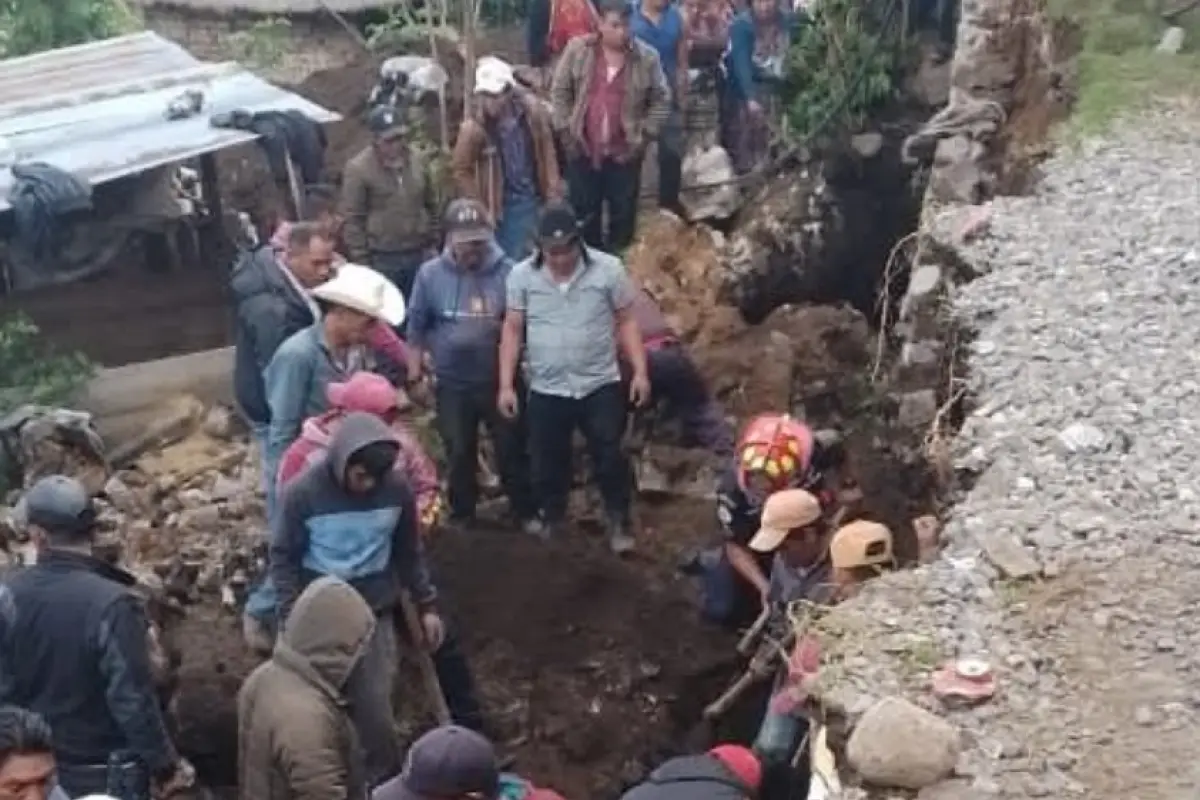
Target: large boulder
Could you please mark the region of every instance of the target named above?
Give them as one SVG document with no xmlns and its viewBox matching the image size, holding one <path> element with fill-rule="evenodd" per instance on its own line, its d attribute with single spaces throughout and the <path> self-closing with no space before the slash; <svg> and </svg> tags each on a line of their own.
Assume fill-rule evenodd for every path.
<svg viewBox="0 0 1200 800">
<path fill-rule="evenodd" d="M 867 783 L 879 786 L 918 790 L 934 784 L 950 775 L 957 761 L 961 744 L 958 732 L 950 723 L 904 699 L 893 697 L 881 700 L 866 712 L 852 732 L 846 748 L 848 763 Z"/>
</svg>

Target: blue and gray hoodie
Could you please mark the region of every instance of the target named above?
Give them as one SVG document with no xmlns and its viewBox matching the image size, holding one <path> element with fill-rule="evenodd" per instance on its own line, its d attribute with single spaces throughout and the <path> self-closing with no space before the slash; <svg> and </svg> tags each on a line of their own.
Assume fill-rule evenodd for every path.
<svg viewBox="0 0 1200 800">
<path fill-rule="evenodd" d="M 385 423 L 372 414 L 347 414 L 331 438 L 327 453 L 285 488 L 280 509 L 273 522 L 270 550 L 271 577 L 278 593 L 277 618 L 282 624 L 296 599 L 308 583 L 321 576 L 334 575 L 355 587 L 377 614 L 389 611 L 398 603 L 400 589 L 408 590 L 417 606 L 431 607 L 436 597 L 418 532 L 414 495 L 402 477 L 393 469 L 372 492 L 362 496 L 349 493 L 343 483 L 351 455 L 379 441 L 396 442 Z"/>
<path fill-rule="evenodd" d="M 449 249 L 422 265 L 417 275 L 408 308 L 407 337 L 410 343 L 431 353 L 439 384 L 461 388 L 494 385 L 497 378 L 500 331 L 506 308 L 506 280 L 514 264 L 493 240 L 489 254 L 480 268 L 468 270 L 456 265 Z"/>
</svg>

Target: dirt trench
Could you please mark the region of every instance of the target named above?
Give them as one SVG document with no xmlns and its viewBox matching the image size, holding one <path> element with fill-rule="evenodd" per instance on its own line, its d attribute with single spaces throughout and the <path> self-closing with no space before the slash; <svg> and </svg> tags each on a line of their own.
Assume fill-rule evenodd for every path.
<svg viewBox="0 0 1200 800">
<path fill-rule="evenodd" d="M 440 534 L 430 548 L 434 569 L 477 679 L 484 706 L 504 751 L 515 757 L 517 770 L 575 800 L 613 797 L 662 759 L 696 745 L 691 734 L 705 706 L 739 670 L 732 635 L 702 622 L 695 607 L 697 587 L 675 570 L 682 554 L 717 541 L 718 531 L 712 499 L 676 496 L 638 504 L 642 546 L 633 560 L 618 561 L 606 550 L 597 525 L 585 518 L 561 541 L 548 546 L 494 523 L 472 532 Z M 642 250 L 654 254 L 651 264 L 630 253 L 631 272 L 651 282 L 731 417 L 740 423 L 761 410 L 792 410 L 816 425 L 843 429 L 864 497 L 855 514 L 885 521 L 895 530 L 902 559 L 915 555 L 910 520 L 936 508 L 936 490 L 912 432 L 901 427 L 887 381 L 888 348 L 874 328 L 880 299 L 903 293 L 903 268 L 887 293 L 881 291 L 884 260 L 896 241 L 915 226 L 917 190 L 894 161 L 896 135 L 891 132 L 883 159 L 873 167 L 842 161 L 832 174 L 846 192 L 845 208 L 858 246 L 835 254 L 826 266 L 817 303 L 755 310 L 762 323 L 749 326 L 725 299 L 709 293 L 720 259 L 700 232 L 667 218 L 646 220 Z M 196 765 L 204 783 L 227 795 L 236 779 L 236 691 L 255 662 L 242 646 L 239 616 L 206 595 L 193 607 L 178 633 L 183 659 L 175 708 L 180 727 L 179 747 Z M 349 116 L 331 130 L 329 164 L 339 165 L 367 141 L 359 116 L 376 65 L 369 62 L 314 76 L 298 90 Z M 276 196 L 258 153 L 248 150 L 223 156 L 228 200 L 248 211 L 269 208 Z M 398 690 L 399 722 L 408 741 L 433 722 L 410 663 Z M 753 709 L 742 709 L 722 735 L 743 740 L 753 734 Z M 778 300 L 803 300 L 799 290 Z M 261 520 L 245 521 L 244 528 L 261 528 Z"/>
</svg>

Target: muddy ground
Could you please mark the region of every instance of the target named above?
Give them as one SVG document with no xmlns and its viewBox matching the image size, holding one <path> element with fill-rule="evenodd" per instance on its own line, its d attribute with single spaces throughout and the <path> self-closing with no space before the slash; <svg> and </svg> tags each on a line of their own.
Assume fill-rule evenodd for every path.
<svg viewBox="0 0 1200 800">
<path fill-rule="evenodd" d="M 712 500 L 678 496 L 638 504 L 642 546 L 635 558 L 619 562 L 605 549 L 597 527 L 583 521 L 563 541 L 547 546 L 496 525 L 482 524 L 477 532 L 439 535 L 431 547 L 435 570 L 462 634 L 488 713 L 505 751 L 514 755 L 518 770 L 576 800 L 611 797 L 664 757 L 694 742 L 690 734 L 704 705 L 716 697 L 738 670 L 731 635 L 701 622 L 694 605 L 695 587 L 675 571 L 682 554 L 718 540 Z M 695 230 L 666 230 L 666 246 L 650 241 L 651 263 L 631 256 L 631 271 L 651 281 L 731 416 L 738 421 L 770 408 L 806 414 L 814 425 L 843 428 L 865 498 L 855 513 L 884 521 L 896 530 L 901 557 L 912 555 L 910 519 L 934 508 L 934 488 L 908 434 L 894 426 L 895 408 L 877 379 L 877 338 L 861 313 L 846 305 L 783 309 L 758 326 L 749 326 L 702 287 L 717 285 L 706 271 L 716 263 L 714 253 Z M 180 745 L 209 785 L 229 788 L 236 776 L 236 690 L 255 662 L 242 647 L 239 617 L 206 594 L 183 624 L 181 689 L 176 707 L 181 726 Z M 311 76 L 298 91 L 348 116 L 330 130 L 330 180 L 336 180 L 341 164 L 368 141 L 361 120 L 365 95 L 376 73 L 374 61 Z M 222 155 L 225 202 L 239 209 L 268 214 L 277 198 L 259 152 L 250 148 Z M 411 667 L 402 682 L 400 724 L 410 738 L 432 723 Z M 260 518 L 237 521 L 242 537 L 262 527 Z M 738 719 L 726 733 L 747 737 L 753 730 Z"/>
</svg>

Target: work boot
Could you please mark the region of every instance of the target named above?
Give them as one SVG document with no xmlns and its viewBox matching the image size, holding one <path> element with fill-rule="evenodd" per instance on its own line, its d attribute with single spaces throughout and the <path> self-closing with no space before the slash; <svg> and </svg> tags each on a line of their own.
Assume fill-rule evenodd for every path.
<svg viewBox="0 0 1200 800">
<path fill-rule="evenodd" d="M 615 555 L 622 556 L 630 553 L 636 548 L 636 543 L 627 523 L 616 521 L 609 521 L 607 528 L 610 548 Z"/>
</svg>

